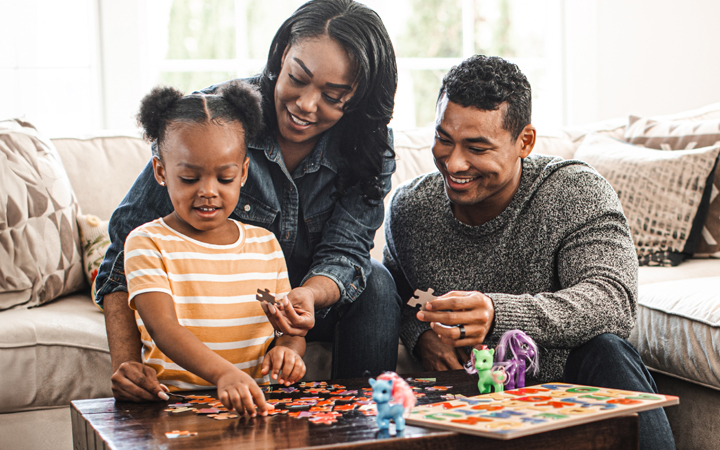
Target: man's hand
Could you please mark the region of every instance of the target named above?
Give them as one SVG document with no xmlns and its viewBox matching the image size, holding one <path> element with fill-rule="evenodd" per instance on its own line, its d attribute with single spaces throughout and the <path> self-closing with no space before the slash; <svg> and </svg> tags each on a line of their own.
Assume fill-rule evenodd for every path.
<svg viewBox="0 0 720 450">
<path fill-rule="evenodd" d="M 133 361 L 128 361 L 121 364 L 111 377 L 113 395 L 116 400 L 137 402 L 150 401 L 168 400 L 168 396 L 162 386 L 157 379 L 156 373 L 154 369 L 141 363 Z"/>
<path fill-rule="evenodd" d="M 416 316 L 419 320 L 431 323 L 432 329 L 445 345 L 451 347 L 472 347 L 482 344 L 494 320 L 494 307 L 492 301 L 488 296 L 476 291 L 452 291 L 434 300 L 425 304 L 426 311 L 419 311 Z M 461 340 L 461 329 L 453 325 L 464 325 L 465 336 Z"/>
<path fill-rule="evenodd" d="M 305 336 L 309 330 L 313 328 L 315 321 L 314 315 L 315 311 L 315 298 L 313 290 L 303 287 L 299 287 L 294 289 L 284 297 L 276 301 L 275 305 L 269 304 L 265 302 L 261 302 L 262 307 L 268 319 L 275 329 L 285 334 L 293 336 Z"/>
<path fill-rule="evenodd" d="M 443 343 L 434 331 L 428 330 L 421 335 L 417 343 L 417 348 L 422 360 L 425 371 L 441 371 L 462 369 L 466 359 L 465 352 L 461 349 L 457 349 L 452 346 Z"/>
</svg>

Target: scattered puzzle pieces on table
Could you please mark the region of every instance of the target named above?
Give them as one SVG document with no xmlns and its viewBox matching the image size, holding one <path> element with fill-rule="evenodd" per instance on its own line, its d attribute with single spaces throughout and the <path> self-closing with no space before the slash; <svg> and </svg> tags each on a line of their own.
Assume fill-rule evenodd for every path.
<svg viewBox="0 0 720 450">
<path fill-rule="evenodd" d="M 198 433 L 196 432 L 192 432 L 184 430 L 185 431 L 175 430 L 172 431 L 164 433 L 166 437 L 170 439 L 180 438 L 184 438 L 198 435 Z"/>
<path fill-rule="evenodd" d="M 274 304 L 277 302 L 276 301 L 275 297 L 271 294 L 267 288 L 263 289 L 264 290 L 257 289 L 257 293 L 256 298 L 258 301 L 262 301 L 266 302 L 270 304 Z"/>
<path fill-rule="evenodd" d="M 432 295 L 434 291 L 431 287 L 426 291 L 421 291 L 420 289 L 416 289 L 414 293 L 414 297 L 408 300 L 407 304 L 412 307 L 420 306 L 421 311 L 425 309 L 425 304 L 429 301 L 436 299 L 436 296 Z"/>
<path fill-rule="evenodd" d="M 305 419 L 317 425 L 333 425 L 344 416 L 373 418 L 377 413 L 376 405 L 371 396 L 372 389 L 368 387 L 349 389 L 345 386 L 326 382 L 304 381 L 291 386 L 261 386 L 266 398 L 266 402 L 269 408 L 267 415 L 270 421 L 273 416 L 284 415 L 299 419 Z M 216 420 L 225 420 L 236 419 L 244 414 L 235 411 L 229 412 L 218 399 L 205 395 L 179 395 L 183 402 L 169 404 L 165 411 L 172 414 L 192 413 Z M 453 386 L 434 386 L 436 378 L 408 378 L 407 381 L 413 384 L 414 395 L 418 398 L 429 396 L 434 401 L 444 399 L 444 401 L 464 399 L 467 398 L 445 392 Z M 535 392 L 518 390 L 514 392 L 518 398 L 522 394 L 529 395 Z M 465 410 L 480 401 L 467 399 Z M 489 411 L 478 411 L 478 415 Z M 582 392 L 587 395 L 593 392 Z M 576 407 L 583 406 L 577 403 Z"/>
</svg>

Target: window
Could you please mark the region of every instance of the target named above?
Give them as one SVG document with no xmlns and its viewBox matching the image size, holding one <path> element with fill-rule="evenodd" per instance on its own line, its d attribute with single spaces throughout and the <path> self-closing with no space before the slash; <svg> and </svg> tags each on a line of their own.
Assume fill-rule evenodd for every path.
<svg viewBox="0 0 720 450">
<path fill-rule="evenodd" d="M 381 16 L 391 36 L 398 59 L 399 81 L 395 112 L 392 126 L 403 128 L 433 125 L 436 96 L 443 76 L 453 65 L 476 53 L 502 56 L 518 64 L 533 86 L 534 124 L 563 124 L 562 110 L 561 47 L 561 1 L 556 0 L 368 0 L 364 2 Z M 280 24 L 304 1 L 289 0 L 166 0 L 161 8 L 153 1 L 150 24 L 163 24 L 153 51 L 159 62 L 157 77 L 158 82 L 175 86 L 187 93 L 227 79 L 254 75 L 263 68 L 271 40 Z"/>
<path fill-rule="evenodd" d="M 4 18 L 0 34 L 0 118 L 23 117 L 32 122 L 44 134 L 50 136 L 66 135 L 102 128 L 100 82 L 100 72 L 97 54 L 97 18 L 96 2 L 89 0 L 66 0 L 62 2 L 43 0 L 24 0 L 20 2 L 0 1 L 0 17 Z"/>
</svg>

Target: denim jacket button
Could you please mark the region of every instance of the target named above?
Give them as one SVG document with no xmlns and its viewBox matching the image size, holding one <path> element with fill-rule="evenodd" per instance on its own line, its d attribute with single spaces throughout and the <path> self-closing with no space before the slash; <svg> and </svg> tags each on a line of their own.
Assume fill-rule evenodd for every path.
<svg viewBox="0 0 720 450">
<path fill-rule="evenodd" d="M 244 211 L 248 212 L 252 209 L 251 208 L 250 204 L 246 204 L 244 207 Z"/>
</svg>

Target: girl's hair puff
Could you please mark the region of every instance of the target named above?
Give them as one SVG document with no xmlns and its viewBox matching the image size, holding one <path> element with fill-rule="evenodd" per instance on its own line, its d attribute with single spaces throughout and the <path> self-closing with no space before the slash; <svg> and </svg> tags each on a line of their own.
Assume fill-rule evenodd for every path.
<svg viewBox="0 0 720 450">
<path fill-rule="evenodd" d="M 139 124 L 143 129 L 144 137 L 154 143 L 152 147 L 153 154 L 159 157 L 168 129 L 180 123 L 211 123 L 219 124 L 238 122 L 243 127 L 245 151 L 249 142 L 257 137 L 263 126 L 260 92 L 257 88 L 247 83 L 237 82 L 226 86 L 220 94 L 216 95 L 193 94 L 185 96 L 178 90 L 172 87 L 166 87 L 160 86 L 153 88 L 151 92 L 143 98 L 137 118 Z"/>
<path fill-rule="evenodd" d="M 392 381 L 393 390 L 392 391 L 392 401 L 403 405 L 403 407 L 407 410 L 413 407 L 417 401 L 412 389 L 407 382 L 394 372 L 384 372 L 376 378 L 379 380 L 388 380 Z"/>
</svg>

